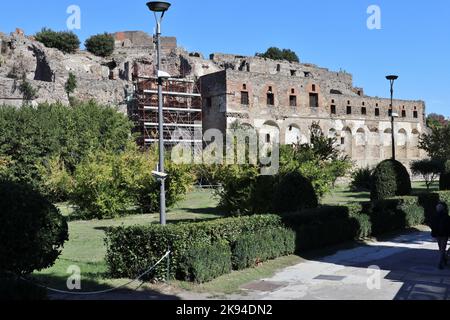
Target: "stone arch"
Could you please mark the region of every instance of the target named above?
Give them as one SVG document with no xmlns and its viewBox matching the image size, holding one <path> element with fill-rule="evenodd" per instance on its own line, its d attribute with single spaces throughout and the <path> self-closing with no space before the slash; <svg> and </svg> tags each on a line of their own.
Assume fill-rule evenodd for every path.
<svg viewBox="0 0 450 320">
<path fill-rule="evenodd" d="M 281 132 L 280 128 L 276 122 L 272 121 L 266 121 L 260 129 L 259 132 L 260 138 L 262 142 L 269 144 L 279 143 L 280 141 L 280 132 Z"/>
<path fill-rule="evenodd" d="M 356 133 L 355 138 L 355 158 L 358 159 L 365 159 L 366 145 L 366 133 L 364 129 L 363 128 L 359 128 Z"/>
<path fill-rule="evenodd" d="M 303 135 L 302 135 L 300 127 L 296 124 L 291 124 L 287 126 L 285 136 L 285 144 L 290 145 L 301 143 L 303 143 Z"/>
<path fill-rule="evenodd" d="M 388 159 L 392 158 L 392 130 L 389 128 L 384 130 L 382 138 L 383 148 L 383 157 L 384 159 Z"/>
<path fill-rule="evenodd" d="M 420 136 L 420 132 L 416 129 L 413 129 L 411 133 L 410 142 L 408 145 L 408 156 L 412 158 L 420 158 L 419 141 Z"/>
<path fill-rule="evenodd" d="M 407 131 L 403 128 L 398 131 L 396 139 L 396 157 L 400 159 L 406 159 L 407 157 Z"/>
<path fill-rule="evenodd" d="M 378 160 L 381 158 L 380 145 L 380 134 L 378 128 L 372 128 L 369 130 L 368 137 L 368 158 L 374 160 Z"/>
<path fill-rule="evenodd" d="M 353 137 L 351 129 L 349 127 L 345 127 L 342 131 L 341 138 L 342 139 L 341 143 L 345 154 L 351 157 L 353 157 Z"/>
</svg>

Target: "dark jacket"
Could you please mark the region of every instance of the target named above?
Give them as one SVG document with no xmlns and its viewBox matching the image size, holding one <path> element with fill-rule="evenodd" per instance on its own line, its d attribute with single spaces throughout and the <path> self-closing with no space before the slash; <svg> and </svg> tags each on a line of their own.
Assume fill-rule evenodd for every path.
<svg viewBox="0 0 450 320">
<path fill-rule="evenodd" d="M 436 238 L 441 237 L 449 237 L 450 233 L 450 218 L 447 212 L 443 211 L 444 212 L 436 212 L 433 217 L 432 220 L 431 225 L 432 233 L 432 237 Z"/>
</svg>

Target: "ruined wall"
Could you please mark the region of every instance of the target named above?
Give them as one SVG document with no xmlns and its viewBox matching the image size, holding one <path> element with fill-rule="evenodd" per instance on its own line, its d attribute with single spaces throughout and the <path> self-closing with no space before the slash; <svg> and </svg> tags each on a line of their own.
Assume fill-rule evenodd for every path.
<svg viewBox="0 0 450 320">
<path fill-rule="evenodd" d="M 266 64 L 258 58 L 258 68 L 252 69 L 252 64 L 256 63 L 254 59 L 250 59 L 250 70 L 230 67 L 219 75 L 226 78 L 225 84 L 221 88 L 216 85 L 214 91 L 203 90 L 211 86 L 210 82 L 218 82 L 213 75 L 202 77 L 202 90 L 204 98 L 213 97 L 211 109 L 219 115 L 218 119 L 226 118 L 225 122 L 228 128 L 236 121 L 254 127 L 263 135 L 279 135 L 279 141 L 283 144 L 291 144 L 299 141 L 305 144 L 309 139 L 309 128 L 313 122 L 318 122 L 325 134 L 336 138 L 342 149 L 346 153 L 361 166 L 373 166 L 384 159 L 391 158 L 391 132 L 390 99 L 377 98 L 365 96 L 362 88 L 353 88 L 351 75 L 331 72 L 325 69 L 308 65 L 309 74 L 304 74 L 305 67 L 301 64 L 286 64 L 279 69 L 275 60 Z M 425 117 L 425 104 L 421 101 L 412 101 L 394 100 L 393 112 L 398 113 L 400 117 L 395 121 L 396 149 L 396 157 L 406 164 L 412 160 L 422 158 L 426 155 L 418 149 L 419 135 L 426 132 Z M 204 125 L 206 130 L 218 124 L 213 121 L 206 121 Z M 310 95 L 317 96 L 317 106 L 312 107 Z M 221 65 L 225 64 L 226 57 L 221 56 Z M 290 72 L 296 66 L 298 72 Z M 217 101 L 221 103 L 220 107 L 216 105 Z M 226 107 L 222 106 L 225 100 Z M 274 96 L 268 98 L 269 94 Z"/>
</svg>

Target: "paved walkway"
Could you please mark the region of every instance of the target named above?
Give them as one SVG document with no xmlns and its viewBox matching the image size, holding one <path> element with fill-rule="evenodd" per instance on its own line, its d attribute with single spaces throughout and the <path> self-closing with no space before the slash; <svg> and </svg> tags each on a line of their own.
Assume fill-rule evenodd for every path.
<svg viewBox="0 0 450 320">
<path fill-rule="evenodd" d="M 372 243 L 352 249 L 340 251 L 333 255 L 309 261 L 284 269 L 271 278 L 251 283 L 244 286 L 247 292 L 246 299 L 268 300 L 289 299 L 296 300 L 326 300 L 330 299 L 337 300 L 425 300 L 450 300 L 450 268 L 443 270 L 437 269 L 438 261 L 437 245 L 432 239 L 429 232 L 415 232 L 396 237 L 389 241 Z"/>
</svg>

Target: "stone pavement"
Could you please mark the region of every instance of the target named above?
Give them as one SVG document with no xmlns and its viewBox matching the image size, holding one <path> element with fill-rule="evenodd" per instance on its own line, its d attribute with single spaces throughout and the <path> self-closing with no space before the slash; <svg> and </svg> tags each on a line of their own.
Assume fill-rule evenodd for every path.
<svg viewBox="0 0 450 320">
<path fill-rule="evenodd" d="M 242 288 L 247 292 L 243 299 L 268 300 L 279 300 L 283 299 L 300 300 L 448 300 L 450 296 L 450 268 L 441 271 L 437 267 L 439 258 L 436 244 L 431 237 L 430 232 L 414 232 L 395 237 L 389 241 L 379 242 L 372 242 L 356 248 L 340 251 L 330 256 L 304 262 L 285 269 L 270 278 L 248 284 Z"/>
</svg>

